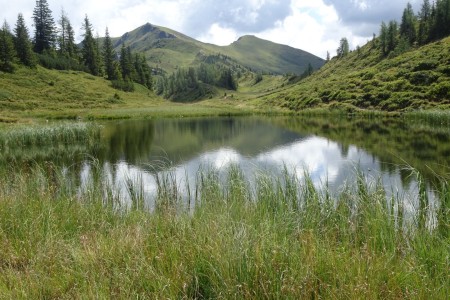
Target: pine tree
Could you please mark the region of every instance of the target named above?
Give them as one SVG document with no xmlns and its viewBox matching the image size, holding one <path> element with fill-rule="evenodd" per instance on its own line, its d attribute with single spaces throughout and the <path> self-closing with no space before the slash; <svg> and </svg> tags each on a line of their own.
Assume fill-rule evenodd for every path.
<svg viewBox="0 0 450 300">
<path fill-rule="evenodd" d="M 64 10 L 62 10 L 60 20 L 58 21 L 59 29 L 59 36 L 57 40 L 58 40 L 59 51 L 62 56 L 66 57 L 70 57 L 69 50 L 69 35 L 68 31 L 70 22 Z"/>
<path fill-rule="evenodd" d="M 46 0 L 36 0 L 36 6 L 33 13 L 34 24 L 35 28 L 34 47 L 35 52 L 42 53 L 46 50 L 54 49 L 55 37 L 55 23 L 53 19 L 51 11 Z"/>
<path fill-rule="evenodd" d="M 385 22 L 382 22 L 381 26 L 379 40 L 380 38 L 380 49 L 382 53 L 384 56 L 388 54 L 388 28 Z"/>
<path fill-rule="evenodd" d="M 328 63 L 330 60 L 330 55 L 329 51 L 327 51 L 326 60 Z"/>
<path fill-rule="evenodd" d="M 130 47 L 125 47 L 124 43 L 122 46 L 120 54 L 120 63 L 123 80 L 127 81 L 132 80 L 133 76 L 133 65 L 132 60 L 131 51 Z"/>
<path fill-rule="evenodd" d="M 337 50 L 337 56 L 340 58 L 345 57 L 349 52 L 349 44 L 347 38 L 346 39 L 345 37 L 340 40 L 340 45 L 338 49 Z"/>
<path fill-rule="evenodd" d="M 437 0 L 435 4 L 435 12 L 433 18 L 431 33 L 431 39 L 440 39 L 449 35 L 450 33 L 450 0 Z"/>
<path fill-rule="evenodd" d="M 388 26 L 387 28 L 386 47 L 386 52 L 387 54 L 394 50 L 396 48 L 398 41 L 398 24 L 397 22 L 392 20 L 393 21 L 390 21 Z"/>
<path fill-rule="evenodd" d="M 100 38 L 98 33 L 97 31 L 96 36 L 94 42 L 95 42 L 96 52 L 97 63 L 98 71 L 98 76 L 104 76 L 104 63 L 103 56 L 100 54 L 102 53 L 100 43 Z"/>
<path fill-rule="evenodd" d="M 66 47 L 67 49 L 67 53 L 70 58 L 77 58 L 79 51 L 78 47 L 75 42 L 75 34 L 72 26 L 68 18 L 67 21 L 67 25 L 66 23 L 67 29 L 67 43 Z"/>
<path fill-rule="evenodd" d="M 414 44 L 415 41 L 416 43 L 416 36 L 417 38 L 416 32 L 415 25 L 417 21 L 414 12 L 410 3 L 408 3 L 407 6 L 404 11 L 402 17 L 402 21 L 400 25 L 400 36 L 405 38 L 409 43 L 410 45 Z"/>
<path fill-rule="evenodd" d="M 85 32 L 83 36 L 84 36 L 82 52 L 82 58 L 85 65 L 88 69 L 90 73 L 96 76 L 100 74 L 99 69 L 98 58 L 97 45 L 92 32 L 92 26 L 86 14 L 84 21 L 83 28 Z"/>
<path fill-rule="evenodd" d="M 112 41 L 109 34 L 108 28 L 106 28 L 105 35 L 105 37 L 103 45 L 103 56 L 105 68 L 106 75 L 109 81 L 110 80 L 115 80 L 120 79 L 116 77 L 117 74 L 115 68 L 116 55 L 115 51 L 113 47 Z"/>
<path fill-rule="evenodd" d="M 13 37 L 11 33 L 8 25 L 6 20 L 0 30 L 0 70 L 6 72 L 14 72 L 14 67 L 13 63 L 15 58 L 15 54 L 13 42 Z"/>
<path fill-rule="evenodd" d="M 16 26 L 14 30 L 15 35 L 14 42 L 16 53 L 18 58 L 21 63 L 27 66 L 32 67 L 36 64 L 28 31 L 22 14 L 20 13 L 17 20 Z"/>
<path fill-rule="evenodd" d="M 419 14 L 419 24 L 418 35 L 417 39 L 419 44 L 422 45 L 426 44 L 429 40 L 430 36 L 431 20 L 431 6 L 429 0 L 424 0 L 421 10 Z"/>
</svg>

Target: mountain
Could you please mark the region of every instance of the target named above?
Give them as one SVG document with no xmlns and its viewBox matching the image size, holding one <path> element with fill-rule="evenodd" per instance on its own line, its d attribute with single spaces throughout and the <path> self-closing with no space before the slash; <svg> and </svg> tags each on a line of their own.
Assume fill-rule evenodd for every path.
<svg viewBox="0 0 450 300">
<path fill-rule="evenodd" d="M 334 108 L 352 111 L 356 109 L 362 109 L 392 111 L 435 108 L 450 109 L 450 36 L 439 41 L 420 47 L 414 47 L 403 53 L 393 53 L 387 57 L 382 56 L 379 47 L 380 43 L 378 39 L 373 40 L 342 58 L 334 58 L 315 73 L 299 82 L 291 84 L 258 100 L 268 105 L 286 107 L 292 110 L 301 110 L 313 107 Z"/>
<path fill-rule="evenodd" d="M 300 74 L 307 70 L 309 63 L 314 69 L 318 69 L 324 64 L 324 60 L 305 51 L 267 41 L 253 36 L 245 36 L 228 46 L 218 46 L 201 42 L 176 31 L 148 23 L 113 40 L 117 52 L 123 44 L 131 47 L 132 51 L 145 53 L 149 63 L 170 73 L 178 67 L 185 67 L 198 65 L 203 61 L 207 61 L 209 57 L 221 57 L 252 70 L 266 73 L 281 74 L 291 73 Z"/>
<path fill-rule="evenodd" d="M 309 64 L 316 70 L 324 65 L 324 60 L 307 52 L 284 45 L 278 44 L 258 38 L 254 36 L 243 36 L 229 46 L 221 47 L 222 51 L 242 64 L 255 70 L 278 74 L 284 74 L 288 73 L 301 74 L 307 69 Z"/>
</svg>

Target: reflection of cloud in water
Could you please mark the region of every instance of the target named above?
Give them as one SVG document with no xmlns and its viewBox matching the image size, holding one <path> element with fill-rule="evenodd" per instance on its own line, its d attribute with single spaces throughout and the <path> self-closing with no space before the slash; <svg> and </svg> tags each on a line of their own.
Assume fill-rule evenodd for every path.
<svg viewBox="0 0 450 300">
<path fill-rule="evenodd" d="M 129 193 L 127 187 L 127 181 L 133 182 L 137 187 L 142 189 L 148 207 L 152 209 L 157 195 L 156 176 L 169 176 L 176 179 L 177 189 L 182 198 L 187 196 L 187 186 L 194 191 L 199 170 L 207 171 L 212 169 L 220 172 L 222 178 L 226 176 L 228 168 L 233 165 L 238 165 L 253 188 L 256 175 L 262 172 L 275 177 L 281 177 L 284 167 L 301 181 L 307 172 L 317 187 L 327 184 L 332 193 L 340 191 L 336 190 L 348 184 L 354 187 L 358 168 L 372 185 L 379 178 L 385 187 L 387 198 L 399 196 L 404 202 L 404 206 L 407 211 L 412 212 L 418 208 L 417 183 L 413 182 L 406 187 L 402 187 L 400 174 L 384 172 L 380 169 L 380 163 L 375 157 L 358 148 L 351 146 L 344 152 L 338 143 L 319 137 L 312 137 L 282 146 L 279 146 L 252 157 L 245 157 L 232 148 L 222 148 L 217 150 L 202 153 L 193 158 L 182 163 L 169 170 L 148 172 L 142 168 L 123 161 L 113 165 L 105 162 L 104 169 L 108 177 L 108 181 L 115 189 L 116 196 L 124 202 L 129 203 Z M 91 175 L 90 167 L 87 163 L 83 168 L 81 173 L 82 181 L 86 182 Z M 430 199 L 435 198 L 430 194 Z"/>
<path fill-rule="evenodd" d="M 327 178 L 330 180 L 336 177 L 343 162 L 338 144 L 329 141 L 323 138 L 315 137 L 310 138 L 281 147 L 279 147 L 260 155 L 255 159 L 259 162 L 265 164 L 270 164 L 274 166 L 286 166 L 288 170 L 292 170 L 299 179 L 303 178 L 305 171 L 308 172 L 312 179 L 315 183 L 324 182 Z"/>
<path fill-rule="evenodd" d="M 233 149 L 226 148 L 222 148 L 217 151 L 204 153 L 200 157 L 200 161 L 207 165 L 211 165 L 217 169 L 225 168 L 233 164 L 237 165 L 242 160 L 242 156 Z"/>
</svg>

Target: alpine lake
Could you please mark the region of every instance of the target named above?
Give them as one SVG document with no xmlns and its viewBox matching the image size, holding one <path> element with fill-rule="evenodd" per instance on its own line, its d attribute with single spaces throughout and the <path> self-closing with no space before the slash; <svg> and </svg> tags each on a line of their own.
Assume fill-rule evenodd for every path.
<svg viewBox="0 0 450 300">
<path fill-rule="evenodd" d="M 407 215 L 413 216 L 418 210 L 426 208 L 427 222 L 432 227 L 434 211 L 438 209 L 441 202 L 435 190 L 440 182 L 448 180 L 450 172 L 450 124 L 443 122 L 430 122 L 397 118 L 313 117 L 281 116 L 248 116 L 236 117 L 181 118 L 147 120 L 125 120 L 101 122 L 99 138 L 95 145 L 77 144 L 53 145 L 49 147 L 23 147 L 2 152 L 0 162 L 14 161 L 22 165 L 32 162 L 42 165 L 51 164 L 60 167 L 65 175 L 73 178 L 77 189 L 81 191 L 89 188 L 88 183 L 95 170 L 101 170 L 103 180 L 111 187 L 110 192 L 120 203 L 128 205 L 137 192 L 149 210 L 153 210 L 161 182 L 168 184 L 186 208 L 193 211 L 198 200 L 195 195 L 198 184 L 204 174 L 214 174 L 225 183 L 230 169 L 235 168 L 241 172 L 251 191 L 259 177 L 264 176 L 275 181 L 286 177 L 293 178 L 301 186 L 306 177 L 319 190 L 332 194 L 338 194 L 348 187 L 356 186 L 361 177 L 368 186 L 381 185 L 386 193 L 386 199 L 401 201 Z"/>
</svg>

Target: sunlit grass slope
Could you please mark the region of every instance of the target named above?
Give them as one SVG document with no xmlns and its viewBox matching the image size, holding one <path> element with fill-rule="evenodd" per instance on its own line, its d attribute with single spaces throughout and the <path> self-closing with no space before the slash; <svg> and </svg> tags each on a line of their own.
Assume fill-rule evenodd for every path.
<svg viewBox="0 0 450 300">
<path fill-rule="evenodd" d="M 450 38 L 446 38 L 440 41 L 406 52 L 396 57 L 382 58 L 379 50 L 372 41 L 360 49 L 352 52 L 346 57 L 341 59 L 334 58 L 316 73 L 302 81 L 264 98 L 264 103 L 272 105 L 280 105 L 295 110 L 301 110 L 313 107 L 323 107 L 338 108 L 351 111 L 357 108 L 390 111 L 408 110 L 409 109 L 450 108 Z"/>
<path fill-rule="evenodd" d="M 246 109 L 242 107 L 237 107 L 235 99 L 220 99 L 200 103 L 188 104 L 181 104 L 173 103 L 156 96 L 153 92 L 140 85 L 135 85 L 136 91 L 131 93 L 122 92 L 112 88 L 110 82 L 102 78 L 93 76 L 82 72 L 48 70 L 41 67 L 31 69 L 20 67 L 12 74 L 0 72 L 0 122 L 13 122 L 37 117 L 44 118 L 114 118 L 137 117 L 182 116 L 233 114 L 246 113 Z"/>
</svg>

